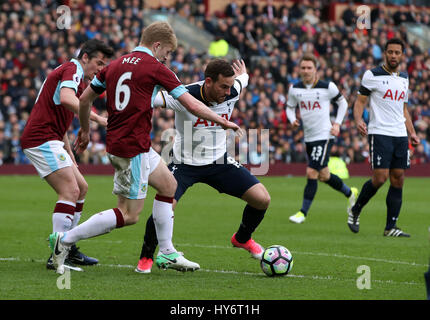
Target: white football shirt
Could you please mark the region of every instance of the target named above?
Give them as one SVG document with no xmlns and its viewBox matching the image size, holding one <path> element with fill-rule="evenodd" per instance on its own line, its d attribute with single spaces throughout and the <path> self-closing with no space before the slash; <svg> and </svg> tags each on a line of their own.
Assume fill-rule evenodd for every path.
<svg viewBox="0 0 430 320">
<path fill-rule="evenodd" d="M 407 73 L 389 73 L 383 66 L 379 66 L 364 73 L 358 93 L 370 97 L 369 105 L 370 109 L 369 115 L 368 134 L 377 134 L 398 137 L 407 136 L 404 113 L 404 105 L 408 100 L 408 88 L 409 82 Z"/>
<path fill-rule="evenodd" d="M 184 163 L 190 165 L 198 166 L 210 164 L 223 157 L 226 152 L 226 131 L 218 124 L 197 117 L 192 114 L 178 101 L 165 92 L 160 92 L 155 99 L 153 103 L 153 107 L 165 107 L 175 111 L 175 123 L 176 133 L 173 148 L 173 161 L 177 163 Z M 236 78 L 230 94 L 223 103 L 218 104 L 213 102 L 208 102 L 205 97 L 203 89 L 204 81 L 197 82 L 186 86 L 190 94 L 207 105 L 213 111 L 219 115 L 229 120 L 236 102 L 238 101 L 242 91 L 248 84 L 249 75 L 243 74 Z"/>
<path fill-rule="evenodd" d="M 304 132 L 304 141 L 309 142 L 321 140 L 327 140 L 333 138 L 330 132 L 332 125 L 330 118 L 330 102 L 341 104 L 343 106 L 341 114 L 339 114 L 339 109 L 336 122 L 341 123 L 346 112 L 347 104 L 345 99 L 340 92 L 336 85 L 332 82 L 327 82 L 319 80 L 314 85 L 305 85 L 302 81 L 290 87 L 288 93 L 287 108 L 295 109 L 298 105 L 303 124 Z"/>
</svg>

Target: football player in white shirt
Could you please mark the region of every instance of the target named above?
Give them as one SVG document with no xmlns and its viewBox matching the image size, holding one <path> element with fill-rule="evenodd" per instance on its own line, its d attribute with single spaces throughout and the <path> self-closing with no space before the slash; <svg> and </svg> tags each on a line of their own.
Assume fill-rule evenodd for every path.
<svg viewBox="0 0 430 320">
<path fill-rule="evenodd" d="M 301 125 L 295 114 L 296 105 L 299 108 L 304 130 L 304 138 L 308 159 L 308 165 L 306 171 L 307 183 L 304 190 L 304 195 L 301 209 L 294 215 L 290 216 L 289 220 L 294 223 L 303 223 L 317 191 L 317 180 L 324 182 L 336 190 L 344 194 L 348 199 L 348 208 L 354 205 L 358 192 L 357 188 L 350 188 L 336 175 L 330 172 L 328 166 L 330 151 L 334 141 L 334 136 L 339 135 L 340 127 L 348 107 L 347 102 L 333 82 L 327 82 L 319 80 L 317 76 L 317 61 L 315 57 L 311 55 L 304 55 L 299 63 L 299 68 L 302 81 L 290 87 L 288 94 L 288 98 L 286 111 L 288 119 L 293 125 L 294 130 Z M 333 125 L 330 119 L 330 103 L 338 105 L 337 115 Z"/>
<path fill-rule="evenodd" d="M 252 239 L 251 235 L 263 219 L 270 202 L 270 196 L 263 184 L 245 168 L 226 153 L 226 131 L 214 123 L 196 117 L 190 113 L 176 100 L 167 94 L 160 92 L 154 100 L 153 107 L 164 107 L 175 110 L 175 120 L 176 134 L 173 149 L 173 160 L 168 166 L 178 183 L 173 203 L 173 209 L 179 200 L 189 187 L 198 182 L 207 184 L 219 191 L 246 201 L 240 226 L 231 239 L 233 246 L 249 251 L 254 258 L 261 259 L 264 248 Z M 246 66 L 242 60 L 230 65 L 227 61 L 220 59 L 214 59 L 208 65 L 205 71 L 205 80 L 186 86 L 190 94 L 207 105 L 215 112 L 229 120 L 235 104 L 238 100 L 243 89 L 247 86 L 249 77 L 246 71 Z M 135 271 L 141 273 L 150 273 L 153 262 L 153 256 L 157 246 L 156 232 L 152 215 L 147 222 L 140 259 Z M 188 136 L 187 125 L 190 131 Z"/>
<path fill-rule="evenodd" d="M 407 109 L 408 93 L 408 73 L 399 72 L 399 67 L 403 59 L 404 43 L 399 39 L 392 38 L 386 43 L 384 51 L 385 63 L 381 66 L 366 71 L 363 76 L 357 99 L 354 106 L 354 117 L 358 130 L 362 136 L 369 136 L 370 158 L 373 173 L 371 179 L 365 182 L 354 206 L 348 212 L 348 225 L 351 231 L 355 233 L 359 232 L 359 217 L 362 209 L 389 177 L 390 185 L 386 198 L 387 212 L 386 226 L 383 235 L 395 237 L 411 237 L 396 226 L 402 203 L 402 193 L 405 169 L 410 167 L 408 132 L 411 144 L 415 146 L 421 142 L 417 136 Z M 362 117 L 364 108 L 369 100 L 370 116 L 368 127 Z"/>
</svg>

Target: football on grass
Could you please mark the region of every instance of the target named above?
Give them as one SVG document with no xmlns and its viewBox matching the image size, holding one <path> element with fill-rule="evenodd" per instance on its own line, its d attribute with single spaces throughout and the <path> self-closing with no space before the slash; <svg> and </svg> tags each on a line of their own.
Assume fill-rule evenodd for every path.
<svg viewBox="0 0 430 320">
<path fill-rule="evenodd" d="M 275 276 L 283 276 L 289 273 L 293 266 L 293 259 L 292 255 L 289 250 L 285 247 L 280 245 L 273 245 L 265 249 L 261 262 L 261 267 L 264 273 L 270 277 Z"/>
</svg>

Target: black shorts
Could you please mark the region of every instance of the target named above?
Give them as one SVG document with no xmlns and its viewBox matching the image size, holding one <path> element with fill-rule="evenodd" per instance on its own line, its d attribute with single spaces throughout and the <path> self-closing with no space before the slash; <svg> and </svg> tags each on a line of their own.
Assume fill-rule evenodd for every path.
<svg viewBox="0 0 430 320">
<path fill-rule="evenodd" d="M 318 171 L 326 167 L 327 167 L 330 155 L 331 149 L 334 142 L 332 138 L 327 140 L 321 140 L 309 142 L 306 142 L 306 148 L 308 160 L 308 167 L 312 168 Z"/>
<path fill-rule="evenodd" d="M 181 163 L 180 164 L 170 163 L 168 167 L 173 174 L 178 184 L 174 198 L 177 202 L 189 187 L 198 182 L 205 183 L 219 191 L 221 193 L 225 193 L 234 197 L 241 198 L 246 191 L 260 181 L 244 167 L 233 158 L 229 157 L 225 153 L 224 158 L 224 162 L 217 160 L 212 164 L 201 166 L 194 166 Z"/>
<path fill-rule="evenodd" d="M 369 140 L 370 158 L 372 169 L 406 169 L 410 167 L 410 158 L 408 137 L 396 137 L 374 134 L 369 134 Z"/>
</svg>

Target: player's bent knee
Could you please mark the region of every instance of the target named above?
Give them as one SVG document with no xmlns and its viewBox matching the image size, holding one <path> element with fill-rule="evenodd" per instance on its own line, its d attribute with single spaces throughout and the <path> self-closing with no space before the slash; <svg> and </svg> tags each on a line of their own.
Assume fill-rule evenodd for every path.
<svg viewBox="0 0 430 320">
<path fill-rule="evenodd" d="M 384 176 L 375 176 L 377 177 L 373 177 L 373 182 L 374 186 L 379 188 L 380 187 L 386 182 L 388 177 Z"/>
<path fill-rule="evenodd" d="M 321 174 L 318 176 L 318 180 L 322 182 L 326 182 L 328 181 L 330 176 L 329 175 L 325 175 Z"/>
<path fill-rule="evenodd" d="M 59 194 L 59 196 L 69 201 L 77 203 L 76 202 L 80 195 L 80 191 L 78 185 L 71 187 L 64 192 L 63 194 Z"/>
<path fill-rule="evenodd" d="M 172 178 L 173 179 L 168 179 L 161 185 L 157 188 L 157 194 L 158 194 L 165 197 L 169 197 L 173 198 L 175 194 L 177 187 L 177 183 L 176 179 Z"/>
<path fill-rule="evenodd" d="M 257 188 L 256 192 L 250 201 L 248 201 L 248 204 L 260 210 L 264 210 L 268 208 L 270 204 L 271 198 L 268 192 L 264 186 L 263 185 L 259 185 L 258 190 Z"/>
<path fill-rule="evenodd" d="M 174 180 L 167 184 L 165 190 L 162 192 L 158 192 L 162 195 L 169 197 L 174 197 L 177 188 L 177 184 L 176 180 L 172 179 Z"/>
<path fill-rule="evenodd" d="M 266 194 L 262 199 L 260 203 L 262 207 L 262 209 L 267 209 L 269 207 L 271 200 L 271 199 L 270 195 L 266 192 Z"/>
<path fill-rule="evenodd" d="M 139 215 L 133 215 L 125 214 L 124 217 L 124 225 L 126 226 L 136 224 L 139 220 Z"/>
<path fill-rule="evenodd" d="M 309 179 L 317 179 L 320 175 L 320 174 L 317 170 L 310 167 L 307 167 L 306 170 L 306 178 Z"/>
<path fill-rule="evenodd" d="M 404 183 L 404 176 L 401 176 L 397 177 L 390 177 L 390 184 L 395 187 L 400 188 L 402 188 Z"/>
</svg>

